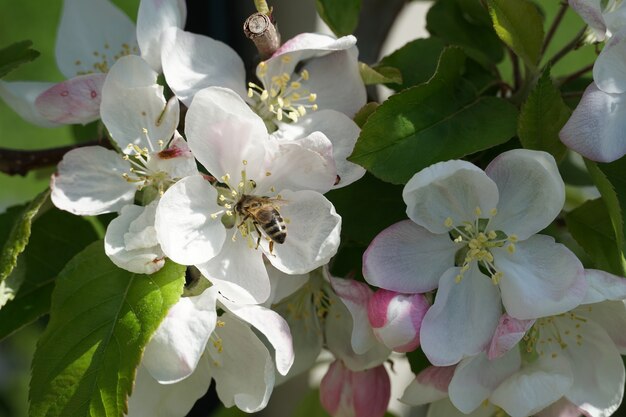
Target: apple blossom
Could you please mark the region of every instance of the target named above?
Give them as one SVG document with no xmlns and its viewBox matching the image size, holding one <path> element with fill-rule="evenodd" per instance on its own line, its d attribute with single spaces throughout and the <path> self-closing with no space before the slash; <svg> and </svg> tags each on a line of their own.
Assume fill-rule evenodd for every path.
<svg viewBox="0 0 626 417">
<path fill-rule="evenodd" d="M 621 29 L 624 25 L 624 21 L 626 10 L 622 1 L 616 0 L 603 1 L 599 0 L 569 0 L 569 4 L 583 19 L 593 31 L 597 41 L 602 41 L 610 37 Z"/>
<path fill-rule="evenodd" d="M 530 319 L 564 312 L 579 304 L 586 290 L 582 264 L 571 251 L 550 237 L 535 234 L 550 224 L 560 211 L 564 201 L 564 186 L 553 157 L 543 152 L 517 149 L 503 153 L 491 162 L 484 172 L 469 162 L 451 161 L 438 163 L 415 174 L 404 188 L 403 195 L 410 221 L 402 221 L 381 232 L 370 245 L 363 257 L 363 273 L 369 283 L 388 290 L 406 293 L 423 293 L 439 287 L 434 304 L 425 315 L 420 332 L 422 348 L 432 363 L 439 366 L 456 364 L 465 356 L 474 356 L 486 348 L 496 327 L 502 311 L 501 302 L 507 314 L 519 319 Z"/>
<path fill-rule="evenodd" d="M 25 120 L 44 127 L 51 127 L 60 124 L 85 124 L 100 118 L 101 90 L 107 73 L 118 58 L 132 54 L 140 55 L 158 72 L 161 68 L 160 33 L 169 26 L 182 27 L 186 17 L 185 1 L 179 0 L 141 0 L 139 7 L 136 27 L 126 15 L 108 0 L 65 0 L 55 48 L 57 65 L 67 80 L 60 83 L 30 82 L 0 82 L 0 97 Z"/>
</svg>

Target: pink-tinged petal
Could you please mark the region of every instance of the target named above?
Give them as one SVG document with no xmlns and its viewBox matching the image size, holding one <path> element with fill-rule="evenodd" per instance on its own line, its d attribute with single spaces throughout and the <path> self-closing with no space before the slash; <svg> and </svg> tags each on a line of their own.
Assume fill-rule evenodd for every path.
<svg viewBox="0 0 626 417">
<path fill-rule="evenodd" d="M 161 384 L 153 378 L 142 364 L 138 367 L 133 390 L 128 400 L 128 417 L 166 417 L 186 415 L 192 408 L 196 401 L 206 393 L 210 385 L 211 377 L 206 361 L 202 361 L 201 365 L 187 378 L 175 384 Z"/>
<path fill-rule="evenodd" d="M 156 71 L 161 72 L 161 35 L 167 28 L 172 27 L 183 28 L 185 23 L 187 12 L 185 0 L 141 0 L 137 16 L 137 40 L 141 51 L 141 55 L 150 65 Z"/>
<path fill-rule="evenodd" d="M 626 140 L 624 140 L 623 133 L 626 128 L 626 94 L 609 94 L 599 89 L 593 82 L 585 91 L 578 105 L 572 115 L 559 134 L 561 140 L 565 145 L 591 160 L 602 162 L 612 162 L 622 157 L 626 152 Z"/>
<path fill-rule="evenodd" d="M 546 408 L 535 414 L 535 417 L 580 417 L 582 416 L 589 417 L 589 414 L 585 412 L 565 398 L 563 398 L 552 404 Z"/>
<path fill-rule="evenodd" d="M 622 94 L 626 92 L 626 64 L 623 57 L 626 56 L 626 29 L 614 35 L 606 44 L 594 64 L 593 71 L 593 77 L 598 88 L 606 93 L 615 94 Z"/>
<path fill-rule="evenodd" d="M 302 190 L 311 190 L 324 193 L 331 189 L 337 178 L 337 172 L 332 154 L 332 144 L 324 134 L 319 132 L 314 132 L 298 141 L 280 142 L 275 141 L 269 142 L 276 145 L 271 148 L 273 152 L 269 153 L 268 160 L 265 165 L 266 171 L 264 175 L 256 180 L 258 193 L 263 194 L 270 192 L 270 189 L 279 190 L 287 189 L 295 191 Z"/>
<path fill-rule="evenodd" d="M 116 265 L 128 271 L 140 274 L 151 274 L 161 269 L 165 263 L 165 257 L 157 240 L 154 224 L 157 203 L 154 202 L 144 207 L 133 205 L 128 205 L 122 208 L 120 216 L 110 222 L 107 228 L 104 241 L 105 252 Z"/>
<path fill-rule="evenodd" d="M 171 27 L 161 34 L 163 71 L 169 86 L 185 105 L 189 106 L 197 92 L 207 87 L 218 86 L 229 88 L 234 91 L 242 97 L 246 97 L 245 80 L 245 71 L 243 62 L 234 50 L 225 44 L 202 35 L 194 34 Z"/>
<path fill-rule="evenodd" d="M 424 295 L 420 294 L 407 295 L 380 289 L 371 298 L 368 305 L 368 318 L 376 337 L 389 348 L 397 352 L 409 352 L 415 350 L 420 344 L 419 334 L 423 318 L 430 305 Z"/>
<path fill-rule="evenodd" d="M 266 337 L 270 344 L 274 347 L 276 367 L 278 371 L 281 375 L 286 375 L 289 371 L 294 362 L 295 357 L 290 329 L 286 321 L 277 313 L 267 308 L 257 305 L 242 305 L 223 298 L 220 299 L 221 304 L 225 307 L 233 314 L 242 320 L 250 324 Z"/>
<path fill-rule="evenodd" d="M 146 347 L 142 363 L 150 373 L 154 379 L 161 383 L 171 384 L 189 377 L 197 367 L 211 335 L 215 328 L 217 319 L 216 306 L 217 291 L 211 288 L 196 297 L 183 297 L 172 307 Z"/>
<path fill-rule="evenodd" d="M 57 64 L 62 73 L 68 78 L 91 72 L 106 72 L 119 56 L 138 53 L 135 35 L 135 25 L 126 15 L 111 2 L 107 0 L 65 0 L 63 10 L 56 41 L 56 58 Z"/>
<path fill-rule="evenodd" d="M 287 235 L 284 244 L 273 244 L 273 254 L 270 254 L 267 240 L 262 239 L 261 244 L 262 248 L 272 265 L 282 271 L 289 274 L 300 274 L 308 272 L 329 262 L 331 257 L 335 255 L 338 249 L 340 241 L 341 218 L 336 212 L 332 203 L 319 193 L 312 191 L 300 191 L 294 192 L 285 190 L 280 193 L 281 197 L 285 202 L 281 204 L 278 210 L 286 223 L 286 231 Z"/>
<path fill-rule="evenodd" d="M 554 158 L 546 152 L 521 149 L 517 149 L 502 153 L 491 162 L 485 170 L 486 174 L 497 184 L 500 196 L 497 208 L 497 215 L 492 218 L 488 226 L 490 230 L 501 230 L 509 235 L 516 234 L 519 240 L 524 240 L 548 226 L 560 212 L 563 207 L 565 199 L 565 188 Z"/>
<path fill-rule="evenodd" d="M 442 274 L 454 264 L 454 257 L 457 249 L 447 234 L 433 234 L 409 220 L 405 220 L 392 225 L 377 235 L 363 255 L 363 274 L 367 282 L 372 285 L 393 291 L 405 293 L 422 293 L 436 289 Z"/>
<path fill-rule="evenodd" d="M 520 320 L 512 317 L 505 313 L 501 316 L 487 353 L 488 360 L 493 360 L 501 357 L 516 346 L 522 339 L 528 330 L 532 327 L 536 320 Z"/>
<path fill-rule="evenodd" d="M 386 412 L 391 393 L 391 384 L 386 369 L 381 365 L 372 369 L 356 372 L 351 371 L 336 359 L 330 366 L 320 385 L 320 401 L 325 410 L 334 417 L 350 417 L 354 416 L 365 417 L 382 417 Z"/>
<path fill-rule="evenodd" d="M 486 354 L 482 353 L 474 357 L 465 359 L 459 363 L 447 390 L 451 401 L 459 410 L 465 413 L 470 413 L 476 410 L 504 380 L 520 369 L 521 363 L 521 358 L 519 349 L 515 349 L 508 352 L 500 358 L 492 361 L 487 358 Z"/>
<path fill-rule="evenodd" d="M 626 327 L 626 306 L 623 301 L 606 301 L 604 302 L 582 306 L 574 310 L 577 315 L 590 319 L 603 328 L 611 338 L 622 355 L 626 354 L 626 332 L 623 331 Z"/>
<path fill-rule="evenodd" d="M 237 234 L 233 242 L 234 231 L 230 230 L 220 252 L 208 262 L 196 265 L 201 272 L 206 277 L 219 288 L 221 294 L 232 301 L 247 304 L 257 304 L 265 302 L 271 293 L 269 278 L 263 260 L 262 250 L 249 246 L 248 240 Z"/>
<path fill-rule="evenodd" d="M 601 302 L 607 300 L 622 300 L 626 299 L 626 279 L 622 277 L 608 273 L 604 271 L 591 269 L 585 269 L 585 274 L 588 284 L 588 289 L 582 304 L 592 304 Z"/>
<path fill-rule="evenodd" d="M 211 369 L 211 373 L 216 382 L 216 390 L 219 398 L 225 407 L 236 406 L 243 411 L 250 413 L 263 409 L 267 404 L 274 386 L 275 378 L 274 365 L 269 351 L 248 325 L 227 313 L 219 317 L 223 325 L 217 328 L 214 334 L 217 340 L 221 340 L 221 344 L 209 343 L 207 351 L 210 357 L 209 362 Z"/>
<path fill-rule="evenodd" d="M 351 345 L 354 351 L 358 354 L 363 354 L 373 347 L 376 342 L 374 335 L 368 321 L 368 304 L 373 292 L 366 284 L 353 280 L 330 277 L 331 286 L 337 295 L 346 307 L 352 316 L 353 328 L 351 335 Z"/>
<path fill-rule="evenodd" d="M 578 13 L 594 32 L 596 35 L 598 41 L 603 41 L 606 35 L 607 28 L 602 13 L 601 0 L 568 0 L 570 7 Z"/>
<path fill-rule="evenodd" d="M 152 154 L 149 164 L 150 169 L 157 171 L 162 171 L 168 173 L 171 178 L 175 179 L 198 174 L 197 166 L 193 155 L 190 150 L 186 141 L 175 131 L 174 138 L 170 143 L 168 147 L 156 153 Z"/>
<path fill-rule="evenodd" d="M 502 248 L 492 250 L 495 261 L 496 268 L 504 274 L 499 283 L 503 304 L 507 313 L 513 317 L 525 320 L 559 314 L 571 310 L 581 303 L 587 291 L 587 282 L 585 278 L 583 266 L 575 255 L 565 246 L 555 242 L 553 237 L 542 235 L 536 235 L 525 241 L 516 243 L 514 253 Z"/>
<path fill-rule="evenodd" d="M 281 141 L 299 140 L 316 131 L 322 132 L 332 143 L 332 151 L 339 180 L 332 188 L 340 188 L 346 186 L 359 179 L 366 173 L 362 167 L 346 160 L 353 151 L 357 139 L 361 131 L 353 120 L 338 111 L 330 110 L 319 110 L 308 114 L 299 119 L 297 123 L 279 123 L 279 130 L 271 135 Z"/>
<path fill-rule="evenodd" d="M 495 405 L 503 409 L 512 417 L 524 417 L 533 415 L 559 399 L 571 388 L 573 380 L 572 371 L 569 361 L 560 355 L 555 358 L 540 356 L 537 360 L 523 367 L 496 388 L 489 400 Z"/>
<path fill-rule="evenodd" d="M 176 262 L 185 265 L 201 264 L 216 256 L 221 250 L 227 234 L 219 216 L 210 216 L 223 209 L 217 205 L 217 192 L 213 186 L 201 176 L 197 175 L 184 178 L 170 187 L 161 198 L 157 209 L 155 225 L 158 239 L 165 254 Z"/>
<path fill-rule="evenodd" d="M 403 191 L 403 198 L 407 206 L 407 215 L 411 220 L 436 234 L 447 234 L 450 228 L 445 225 L 447 219 L 452 219 L 452 223 L 457 227 L 466 221 L 474 221 L 478 207 L 485 216 L 498 205 L 498 188 L 494 181 L 476 166 L 468 162 L 459 160 L 453 160 L 434 164 L 416 173 L 408 182 Z"/>
<path fill-rule="evenodd" d="M 67 153 L 57 167 L 57 172 L 51 176 L 51 200 L 59 208 L 78 215 L 95 215 L 118 211 L 124 206 L 132 203 L 137 189 L 135 185 L 126 181 L 121 175 L 129 170 L 129 163 L 123 159 L 116 152 L 97 146 L 77 148 Z"/>
<path fill-rule="evenodd" d="M 88 74 L 69 79 L 53 86 L 39 95 L 35 101 L 35 107 L 39 113 L 46 119 L 52 122 L 62 124 L 86 124 L 98 119 L 100 115 L 101 92 L 106 76 L 105 74 Z"/>
<path fill-rule="evenodd" d="M 212 87 L 198 92 L 186 115 L 185 130 L 189 146 L 197 160 L 213 175 L 219 179 L 226 174 L 230 174 L 230 183 L 237 185 L 241 180 L 241 171 L 245 168 L 248 179 L 257 179 L 265 177 L 264 163 L 268 146 L 268 134 L 264 123 L 234 91 L 222 88 Z"/>
<path fill-rule="evenodd" d="M 0 98 L 21 117 L 28 122 L 43 127 L 55 127 L 60 124 L 52 122 L 41 115 L 35 105 L 36 98 L 42 93 L 55 85 L 54 83 L 34 82 L 7 82 L 0 80 Z"/>
<path fill-rule="evenodd" d="M 456 278 L 460 272 L 460 268 L 450 268 L 441 278 L 438 291 L 433 305 L 426 314 L 423 320 L 420 335 L 422 349 L 432 364 L 438 366 L 446 366 L 456 364 L 465 357 L 475 355 L 485 350 L 488 346 L 501 314 L 500 296 L 497 287 L 475 267 L 464 273 L 462 280 L 457 283 Z"/>
<path fill-rule="evenodd" d="M 405 390 L 400 400 L 401 401 L 411 406 L 416 406 L 428 404 L 448 397 L 448 387 L 453 376 L 456 366 L 441 367 L 429 366 L 420 372 Z"/>
</svg>

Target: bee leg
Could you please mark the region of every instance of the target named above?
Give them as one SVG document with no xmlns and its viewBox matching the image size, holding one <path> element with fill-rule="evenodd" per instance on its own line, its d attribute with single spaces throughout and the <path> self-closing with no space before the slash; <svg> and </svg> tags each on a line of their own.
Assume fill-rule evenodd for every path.
<svg viewBox="0 0 626 417">
<path fill-rule="evenodd" d="M 262 235 L 256 223 L 253 223 L 255 230 L 258 236 L 256 245 L 255 250 L 258 250 L 259 245 L 260 247 L 260 243 L 262 236 Z"/>
<path fill-rule="evenodd" d="M 237 227 L 238 228 L 240 228 L 243 224 L 244 226 L 244 224 L 250 216 L 251 215 L 246 215 L 242 220 L 240 223 Z"/>
<path fill-rule="evenodd" d="M 271 240 L 269 242 L 269 250 L 271 256 L 273 253 L 274 242 L 275 241 Z"/>
</svg>

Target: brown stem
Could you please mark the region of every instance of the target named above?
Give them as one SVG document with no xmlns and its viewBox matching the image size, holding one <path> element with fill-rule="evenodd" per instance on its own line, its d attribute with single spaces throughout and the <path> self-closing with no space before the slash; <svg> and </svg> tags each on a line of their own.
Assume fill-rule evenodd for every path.
<svg viewBox="0 0 626 417">
<path fill-rule="evenodd" d="M 513 84 L 514 91 L 518 90 L 521 84 L 521 73 L 519 63 L 519 59 L 515 53 L 509 48 L 507 48 L 508 50 L 509 55 L 512 62 L 513 78 L 514 83 Z"/>
<path fill-rule="evenodd" d="M 592 63 L 573 73 L 561 80 L 559 84 L 562 85 L 575 80 L 579 78 L 593 69 L 594 65 L 593 63 Z"/>
<path fill-rule="evenodd" d="M 549 45 L 565 14 L 567 10 L 568 6 L 568 2 L 563 2 L 554 20 L 547 33 L 543 43 L 541 51 L 542 57 Z"/>
<path fill-rule="evenodd" d="M 573 50 L 579 47 L 586 31 L 586 26 L 580 30 L 572 40 L 559 51 L 550 59 L 549 64 L 552 67 L 561 59 Z"/>
<path fill-rule="evenodd" d="M 92 141 L 60 147 L 47 149 L 33 150 L 20 150 L 0 148 L 0 172 L 10 175 L 19 175 L 24 176 L 30 171 L 35 169 L 53 166 L 60 162 L 64 155 L 71 150 L 83 147 L 100 145 L 106 147 L 110 147 L 108 142 L 98 139 Z"/>
<path fill-rule="evenodd" d="M 257 12 L 248 17 L 244 23 L 243 27 L 244 33 L 247 37 L 253 41 L 260 55 L 261 59 L 265 59 L 271 56 L 280 46 L 281 41 L 280 34 L 272 21 L 271 16 Z"/>
</svg>

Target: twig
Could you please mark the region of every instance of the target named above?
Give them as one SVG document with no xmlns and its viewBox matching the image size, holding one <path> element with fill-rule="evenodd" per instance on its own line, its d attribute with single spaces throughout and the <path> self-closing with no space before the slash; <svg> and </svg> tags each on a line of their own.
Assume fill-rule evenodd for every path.
<svg viewBox="0 0 626 417">
<path fill-rule="evenodd" d="M 550 59 L 549 64 L 552 67 L 561 59 L 570 52 L 580 46 L 581 42 L 586 31 L 586 26 L 580 30 L 572 40 L 559 51 Z"/>
<path fill-rule="evenodd" d="M 243 27 L 244 33 L 247 37 L 253 41 L 260 55 L 261 59 L 265 59 L 271 56 L 280 46 L 281 41 L 279 33 L 272 21 L 272 19 L 269 15 L 257 12 L 248 17 L 244 23 Z"/>
<path fill-rule="evenodd" d="M 512 64 L 513 76 L 513 80 L 514 82 L 513 87 L 514 91 L 516 91 L 520 88 L 521 82 L 521 75 L 519 63 L 519 59 L 515 53 L 509 48 L 507 48 Z"/>
<path fill-rule="evenodd" d="M 270 9 L 267 4 L 268 3 L 264 0 L 254 0 L 255 7 L 257 11 L 258 12 L 267 15 L 271 14 L 270 13 Z"/>
<path fill-rule="evenodd" d="M 567 83 L 575 80 L 579 78 L 593 69 L 594 65 L 593 63 L 592 63 L 566 77 L 561 81 L 560 80 L 559 85 L 563 85 Z"/>
<path fill-rule="evenodd" d="M 47 149 L 33 150 L 20 150 L 0 148 L 0 172 L 10 175 L 18 175 L 25 176 L 28 172 L 32 170 L 56 165 L 63 157 L 68 152 L 74 149 L 89 146 L 102 145 L 100 146 L 110 147 L 108 142 L 100 139 L 61 147 Z"/>
<path fill-rule="evenodd" d="M 541 51 L 542 57 L 549 45 L 564 16 L 567 10 L 568 6 L 568 2 L 563 2 L 554 20 L 547 33 L 543 43 Z"/>
</svg>

